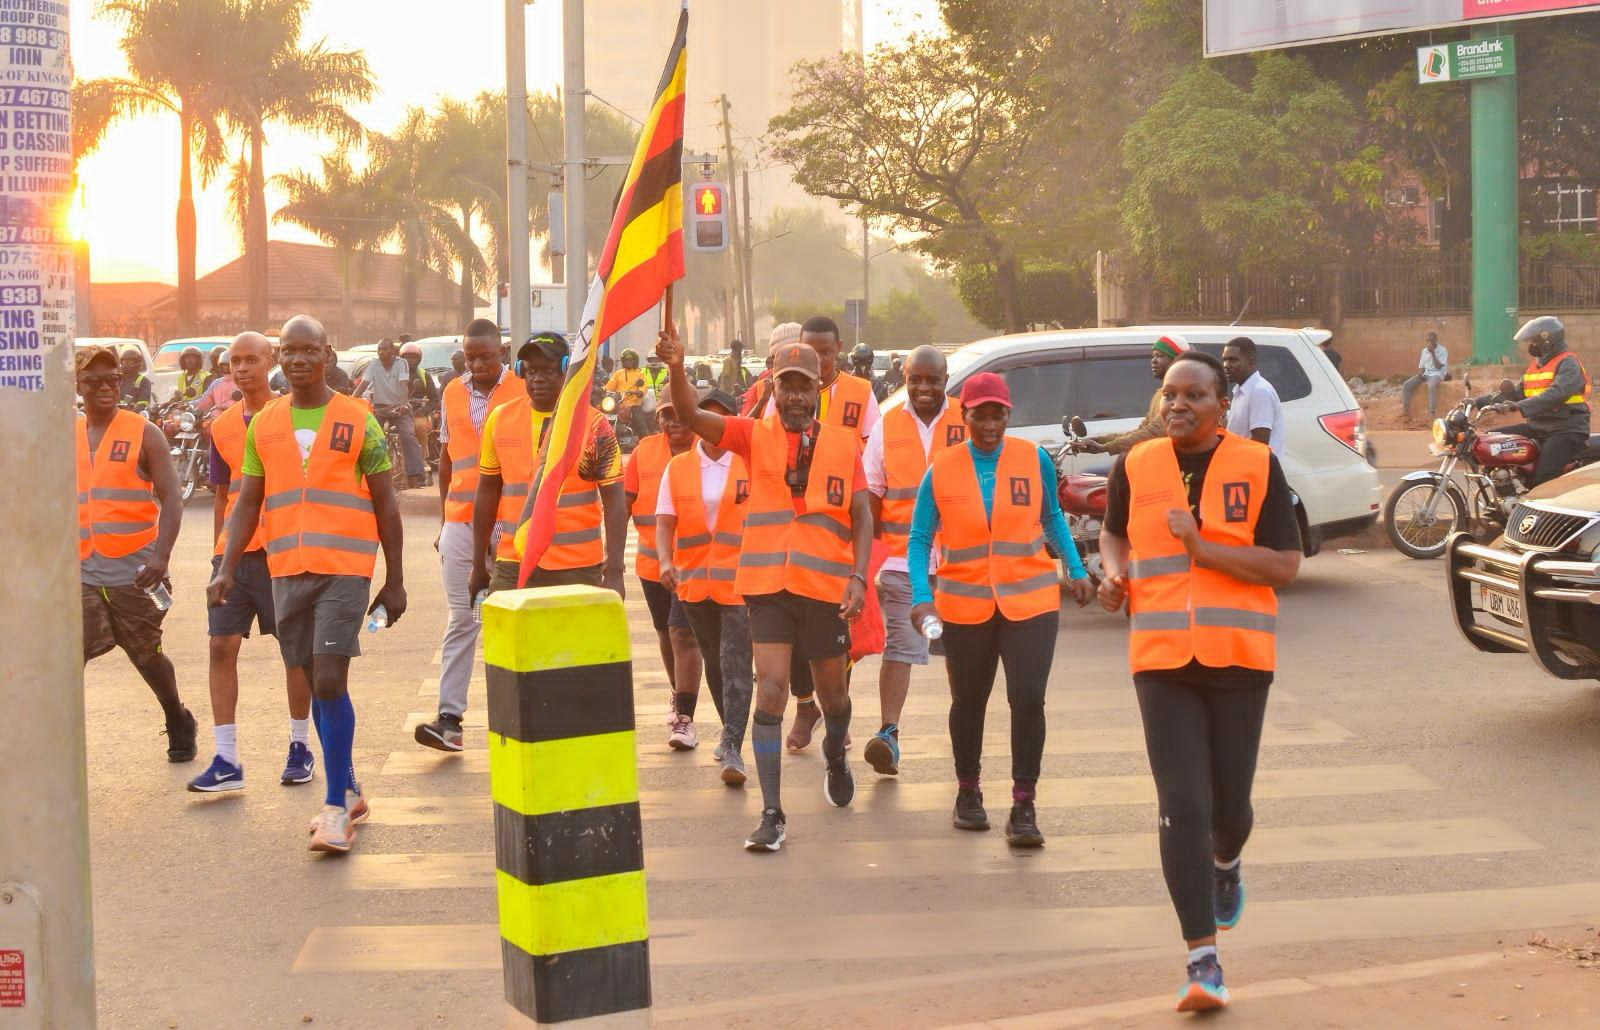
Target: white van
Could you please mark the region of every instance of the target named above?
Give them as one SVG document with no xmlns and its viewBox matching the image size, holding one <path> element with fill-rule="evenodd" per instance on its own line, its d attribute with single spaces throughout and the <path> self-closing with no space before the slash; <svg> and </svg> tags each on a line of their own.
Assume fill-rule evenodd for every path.
<svg viewBox="0 0 1600 1030">
<path fill-rule="evenodd" d="M 1014 403 L 1010 432 L 1044 445 L 1053 454 L 1063 441 L 1062 418 L 1076 413 L 1094 435 L 1130 430 L 1144 418 L 1157 385 L 1150 372 L 1151 345 L 1164 333 L 1179 332 L 1200 350 L 1219 356 L 1226 340 L 1245 335 L 1257 343 L 1259 371 L 1277 390 L 1283 404 L 1287 439 L 1280 460 L 1297 501 L 1306 553 L 1314 554 L 1325 540 L 1359 533 L 1376 523 L 1383 497 L 1378 471 L 1367 462 L 1364 415 L 1351 392 L 1318 345 L 1332 335 L 1324 330 L 1247 326 L 1165 325 L 1037 332 L 985 339 L 961 348 L 949 357 L 949 393 L 959 395 L 961 383 L 977 372 L 997 372 L 1006 379 Z M 1108 472 L 1112 459 L 1102 455 L 1081 455 L 1070 459 L 1079 472 Z"/>
</svg>

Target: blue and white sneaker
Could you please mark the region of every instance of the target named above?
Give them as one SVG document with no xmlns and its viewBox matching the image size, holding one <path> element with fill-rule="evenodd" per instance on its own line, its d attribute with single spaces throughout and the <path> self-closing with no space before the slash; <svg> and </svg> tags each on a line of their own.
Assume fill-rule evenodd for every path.
<svg viewBox="0 0 1600 1030">
<path fill-rule="evenodd" d="M 211 793 L 244 789 L 242 765 L 234 765 L 217 754 L 205 771 L 188 782 L 187 789 L 192 792 Z"/>
<path fill-rule="evenodd" d="M 1240 865 L 1236 865 L 1231 869 L 1214 868 L 1214 917 L 1217 928 L 1223 931 L 1230 930 L 1237 925 L 1241 917 L 1245 902 L 1245 890 L 1242 884 Z"/>
<path fill-rule="evenodd" d="M 1223 974 L 1217 956 L 1208 954 L 1187 966 L 1188 983 L 1181 992 L 1177 1012 L 1198 1012 L 1216 1010 L 1226 1007 L 1229 1002 L 1228 992 L 1223 982 Z"/>
<path fill-rule="evenodd" d="M 867 743 L 862 756 L 874 770 L 881 775 L 897 776 L 900 751 L 898 735 L 898 726 L 891 724 L 878 731 Z"/>
<path fill-rule="evenodd" d="M 285 785 L 296 785 L 310 782 L 313 778 L 315 759 L 307 744 L 291 741 L 285 769 L 279 781 Z"/>
</svg>

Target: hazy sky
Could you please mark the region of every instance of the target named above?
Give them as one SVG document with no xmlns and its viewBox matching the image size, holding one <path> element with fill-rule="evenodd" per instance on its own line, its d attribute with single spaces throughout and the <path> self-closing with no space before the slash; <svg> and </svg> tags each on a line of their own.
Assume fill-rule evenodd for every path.
<svg viewBox="0 0 1600 1030">
<path fill-rule="evenodd" d="M 503 1 L 493 0 L 313 0 L 306 41 L 326 37 L 331 47 L 363 49 L 373 69 L 380 95 L 354 112 L 367 126 L 384 131 L 397 123 L 408 105 L 430 105 L 442 96 L 470 97 L 484 90 L 504 88 Z M 97 152 L 82 164 L 93 275 L 97 281 L 152 279 L 174 281 L 176 264 L 174 222 L 179 151 L 176 116 L 153 116 L 126 122 L 112 131 Z M 124 74 L 117 25 L 93 17 L 96 0 L 73 0 L 71 23 L 75 73 L 84 78 Z M 551 89 L 559 83 L 561 0 L 537 0 L 528 8 L 529 90 Z M 199 214 L 198 263 L 202 274 L 236 256 L 240 243 L 225 214 L 225 173 L 196 195 Z M 937 27 L 937 0 L 865 0 L 865 33 L 868 46 L 905 35 L 909 29 Z M 266 159 L 268 176 L 299 167 L 314 167 L 326 143 L 279 130 L 270 136 Z M 272 226 L 273 237 L 310 239 L 292 227 Z"/>
</svg>

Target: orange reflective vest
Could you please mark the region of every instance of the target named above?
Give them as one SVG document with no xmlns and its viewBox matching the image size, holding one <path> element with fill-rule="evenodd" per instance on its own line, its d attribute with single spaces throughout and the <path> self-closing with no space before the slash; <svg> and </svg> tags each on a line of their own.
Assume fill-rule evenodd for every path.
<svg viewBox="0 0 1600 1030">
<path fill-rule="evenodd" d="M 152 483 L 141 476 L 139 466 L 146 427 L 150 424 L 141 414 L 118 409 L 91 456 L 85 417 L 79 415 L 77 431 L 77 463 L 80 559 L 86 559 L 94 552 L 109 558 L 124 558 L 157 539 L 159 510 Z"/>
<path fill-rule="evenodd" d="M 307 460 L 303 458 L 293 427 L 290 397 L 284 396 L 273 400 L 251 419 L 255 448 L 264 472 L 263 524 L 268 565 L 273 579 L 308 573 L 372 578 L 379 546 L 377 523 L 367 482 L 358 469 L 369 411 L 358 401 L 333 391 Z"/>
<path fill-rule="evenodd" d="M 786 481 L 787 439 L 781 422 L 775 414 L 759 421 L 752 431 L 751 490 L 735 583 L 737 593 L 747 596 L 785 592 L 830 603 L 840 602 L 853 569 L 851 497 L 860 442 L 850 430 L 834 425 L 820 425 L 814 446 L 805 496 L 806 515 L 795 514 L 792 491 Z"/>
<path fill-rule="evenodd" d="M 1244 583 L 1220 571 L 1196 566 L 1168 526 L 1168 512 L 1189 506 L 1189 495 L 1171 439 L 1143 441 L 1128 453 L 1125 466 L 1130 488 L 1128 535 L 1129 543 L 1130 664 L 1134 672 L 1183 668 L 1193 660 L 1213 669 L 1236 666 L 1268 672 L 1275 668 L 1277 596 L 1271 587 Z M 1204 477 L 1199 513 L 1202 538 L 1233 546 L 1252 546 L 1269 479 L 1271 452 L 1267 445 L 1232 434 L 1223 434 Z"/>
<path fill-rule="evenodd" d="M 935 606 L 944 622 L 969 625 L 986 622 L 997 610 L 1009 621 L 1021 621 L 1060 610 L 1060 589 L 1056 564 L 1046 549 L 1040 515 L 1043 498 L 1037 445 L 1008 435 L 1004 439 L 997 466 L 992 515 L 986 513 L 970 447 L 949 448 L 932 463 L 932 484 L 945 554 L 935 583 Z"/>
<path fill-rule="evenodd" d="M 1564 351 L 1541 363 L 1536 360 L 1531 362 L 1522 377 L 1523 396 L 1530 398 L 1540 395 L 1549 388 L 1554 379 L 1556 368 L 1563 359 L 1571 357 L 1575 360 L 1579 360 L 1571 351 Z M 1591 393 L 1591 382 L 1586 368 L 1579 362 L 1579 366 L 1584 378 L 1582 393 L 1572 395 L 1566 398 L 1564 404 L 1572 406 L 1585 406 Z"/>
<path fill-rule="evenodd" d="M 882 501 L 880 525 L 890 556 L 905 557 L 917 491 L 928 468 L 946 449 L 958 446 L 966 441 L 966 428 L 959 403 L 952 399 L 933 428 L 929 449 L 925 453 L 917 419 L 908 404 L 887 413 L 883 418 L 883 451 L 886 487 Z"/>
<path fill-rule="evenodd" d="M 501 463 L 502 492 L 496 521 L 500 536 L 496 551 L 497 560 L 521 561 L 516 539 L 532 482 L 535 460 L 542 454 L 532 436 L 532 405 L 524 390 L 521 397 L 507 403 L 495 422 L 495 448 Z M 582 568 L 603 563 L 604 557 L 602 541 L 602 511 L 598 486 L 579 477 L 579 463 L 575 462 L 560 492 L 553 538 L 537 566 L 547 570 Z"/>
<path fill-rule="evenodd" d="M 857 436 L 859 446 L 863 446 L 866 434 L 863 427 L 872 393 L 871 384 L 864 379 L 841 371 L 837 373 L 834 384 L 826 389 L 831 392 L 828 400 L 827 409 L 820 421 L 827 425 L 840 426 L 850 430 Z"/>
<path fill-rule="evenodd" d="M 750 496 L 749 466 L 737 455 L 732 455 L 724 493 L 712 526 L 702 491 L 701 456 L 697 447 L 670 459 L 666 473 L 675 511 L 674 562 L 679 572 L 678 597 L 688 603 L 710 600 L 730 607 L 743 602 L 735 586 L 743 527 Z"/>
<path fill-rule="evenodd" d="M 447 452 L 451 460 L 451 476 L 444 506 L 444 521 L 471 524 L 479 473 L 480 432 L 471 419 L 467 380 L 470 376 L 464 375 L 452 380 L 445 388 L 441 397 L 442 412 L 448 435 Z M 490 395 L 485 415 L 500 406 L 526 394 L 524 383 L 516 376 L 505 373 Z"/>
<path fill-rule="evenodd" d="M 638 533 L 636 557 L 636 572 L 640 579 L 655 582 L 660 580 L 659 554 L 656 544 L 656 507 L 660 484 L 672 456 L 666 434 L 662 432 L 647 437 L 636 446 L 631 459 L 636 463 L 639 490 L 631 506 L 631 514 Z"/>
<path fill-rule="evenodd" d="M 247 431 L 242 402 L 231 406 L 214 420 L 211 427 L 212 443 L 231 472 L 225 504 L 223 530 L 217 536 L 213 553 L 220 556 L 225 549 L 227 534 L 227 520 L 232 514 L 242 488 L 244 476 L 241 471 Z M 265 544 L 264 527 L 259 523 L 245 551 L 260 550 Z"/>
</svg>

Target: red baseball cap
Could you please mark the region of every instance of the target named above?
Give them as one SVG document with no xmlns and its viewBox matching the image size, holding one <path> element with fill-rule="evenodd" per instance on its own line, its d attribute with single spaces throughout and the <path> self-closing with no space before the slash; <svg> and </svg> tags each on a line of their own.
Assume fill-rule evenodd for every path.
<svg viewBox="0 0 1600 1030">
<path fill-rule="evenodd" d="M 969 410 L 985 403 L 998 403 L 1010 410 L 1012 406 L 1009 390 L 1004 379 L 997 373 L 985 372 L 974 375 L 966 381 L 962 388 L 961 401 L 963 407 Z"/>
</svg>

